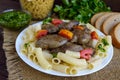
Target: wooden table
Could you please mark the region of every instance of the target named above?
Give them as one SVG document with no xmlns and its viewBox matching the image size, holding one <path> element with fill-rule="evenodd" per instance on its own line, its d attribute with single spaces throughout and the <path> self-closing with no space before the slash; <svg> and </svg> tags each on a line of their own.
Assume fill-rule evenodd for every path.
<svg viewBox="0 0 120 80">
<path fill-rule="evenodd" d="M 6 58 L 2 47 L 3 45 L 3 32 L 2 34 L 3 30 L 4 29 L 0 28 L 0 80 L 7 80 L 8 74 L 6 66 Z M 7 9 L 20 9 L 20 5 L 18 0 L 6 0 L 8 1 L 4 0 L 0 0 L 0 12 L 1 12 Z M 112 11 L 120 11 L 120 0 L 104 0 L 107 4 L 107 5 L 111 7 Z M 59 0 L 55 0 L 58 2 L 59 2 Z"/>
</svg>

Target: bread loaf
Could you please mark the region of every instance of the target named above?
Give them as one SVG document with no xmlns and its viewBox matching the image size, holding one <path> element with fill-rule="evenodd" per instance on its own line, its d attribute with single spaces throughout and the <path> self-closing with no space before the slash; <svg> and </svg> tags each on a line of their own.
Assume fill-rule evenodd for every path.
<svg viewBox="0 0 120 80">
<path fill-rule="evenodd" d="M 111 16 L 116 14 L 118 13 L 112 12 L 106 12 L 106 13 L 102 15 L 97 19 L 95 23 L 95 27 L 100 30 L 101 30 L 101 27 L 106 19 Z"/>
<path fill-rule="evenodd" d="M 107 12 L 101 12 L 96 14 L 90 19 L 92 20 L 90 20 L 92 25 L 95 25 L 96 20 L 101 16 Z"/>
<path fill-rule="evenodd" d="M 112 42 L 113 44 L 116 48 L 120 48 L 120 23 L 118 24 L 111 30 L 110 34 L 112 38 Z"/>
<path fill-rule="evenodd" d="M 111 29 L 119 23 L 120 23 L 120 14 L 116 14 L 114 15 L 113 15 L 107 18 L 104 22 L 101 28 L 102 32 L 106 34 L 107 35 L 110 33 Z"/>
</svg>

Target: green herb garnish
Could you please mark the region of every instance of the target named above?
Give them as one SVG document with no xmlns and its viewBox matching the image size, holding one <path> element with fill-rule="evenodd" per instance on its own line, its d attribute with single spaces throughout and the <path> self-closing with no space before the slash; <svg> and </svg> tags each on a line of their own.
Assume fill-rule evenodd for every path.
<svg viewBox="0 0 120 80">
<path fill-rule="evenodd" d="M 100 45 L 99 43 L 98 48 L 100 51 L 105 52 L 106 51 L 103 47 L 101 43 Z"/>
<path fill-rule="evenodd" d="M 49 17 L 43 20 L 43 24 L 46 24 L 52 21 L 52 18 Z"/>
<path fill-rule="evenodd" d="M 102 43 L 104 44 L 104 46 L 110 45 L 109 44 L 106 39 L 102 39 Z"/>
<path fill-rule="evenodd" d="M 29 45 L 29 43 L 25 43 L 24 46 L 25 49 L 27 49 Z"/>
<path fill-rule="evenodd" d="M 57 53 L 52 53 L 53 58 L 56 58 L 57 57 Z"/>
<path fill-rule="evenodd" d="M 86 23 L 90 21 L 91 17 L 96 13 L 104 11 L 110 11 L 110 7 L 106 7 L 108 6 L 102 1 L 104 0 L 62 0 L 62 5 L 55 5 L 55 8 L 53 9 L 55 13 L 57 13 L 60 19 L 66 19 L 75 20 Z"/>
</svg>

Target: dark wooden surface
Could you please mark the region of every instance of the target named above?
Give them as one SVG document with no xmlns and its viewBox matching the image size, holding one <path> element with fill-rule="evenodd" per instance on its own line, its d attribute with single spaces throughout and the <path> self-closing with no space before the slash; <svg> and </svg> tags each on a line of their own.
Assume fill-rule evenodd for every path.
<svg viewBox="0 0 120 80">
<path fill-rule="evenodd" d="M 8 76 L 8 74 L 6 64 L 6 59 L 5 54 L 3 48 L 3 30 L 0 26 L 0 80 L 7 80 Z M 10 9 L 20 9 L 20 7 L 19 0 L 0 0 L 0 13 L 5 10 Z"/>
<path fill-rule="evenodd" d="M 0 26 L 0 80 L 7 80 L 8 74 L 6 64 L 6 59 L 5 54 L 2 48 L 3 44 L 3 32 L 2 34 L 3 30 Z M 5 10 L 10 9 L 20 9 L 20 7 L 19 0 L 0 0 L 0 13 Z M 111 7 L 112 11 L 116 11 L 119 12 L 120 10 L 120 0 L 104 0 L 107 5 Z M 61 0 L 56 0 L 56 3 L 59 3 L 60 1 Z"/>
</svg>

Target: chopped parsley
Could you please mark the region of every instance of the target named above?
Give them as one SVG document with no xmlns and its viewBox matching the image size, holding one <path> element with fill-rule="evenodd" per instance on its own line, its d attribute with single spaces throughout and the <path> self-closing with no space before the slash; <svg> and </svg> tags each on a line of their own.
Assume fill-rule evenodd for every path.
<svg viewBox="0 0 120 80">
<path fill-rule="evenodd" d="M 46 24 L 52 21 L 52 18 L 49 17 L 43 20 L 43 24 Z"/>
<path fill-rule="evenodd" d="M 56 58 L 57 57 L 57 53 L 52 53 L 53 58 Z"/>
<path fill-rule="evenodd" d="M 29 45 L 29 43 L 25 43 L 24 46 L 25 49 L 27 49 Z"/>
<path fill-rule="evenodd" d="M 106 51 L 101 43 L 100 45 L 99 43 L 98 48 L 101 52 L 105 52 Z"/>
<path fill-rule="evenodd" d="M 102 39 L 102 43 L 104 44 L 104 46 L 110 45 L 109 44 L 106 39 Z"/>
</svg>

